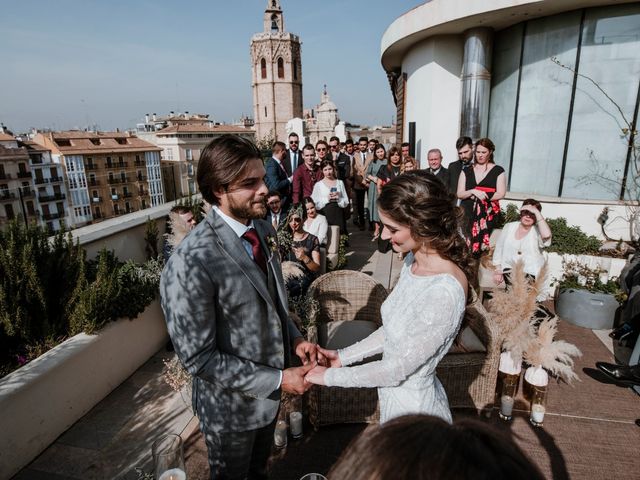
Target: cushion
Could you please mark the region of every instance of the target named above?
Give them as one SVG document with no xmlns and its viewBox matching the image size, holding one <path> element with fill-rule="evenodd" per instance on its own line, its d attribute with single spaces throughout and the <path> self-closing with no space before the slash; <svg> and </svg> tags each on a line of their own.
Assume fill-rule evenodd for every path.
<svg viewBox="0 0 640 480">
<path fill-rule="evenodd" d="M 318 334 L 319 344 L 325 348 L 333 350 L 344 348 L 354 344 L 365 338 L 378 329 L 378 325 L 374 322 L 359 320 L 351 320 L 349 321 L 335 321 L 322 324 L 318 326 Z M 352 367 L 373 361 L 381 360 L 383 355 L 379 354 L 364 359 L 360 362 L 353 363 Z"/>
<path fill-rule="evenodd" d="M 460 332 L 455 341 L 450 348 L 449 353 L 463 353 L 486 352 L 486 348 L 482 342 L 471 328 L 467 326 Z"/>
</svg>

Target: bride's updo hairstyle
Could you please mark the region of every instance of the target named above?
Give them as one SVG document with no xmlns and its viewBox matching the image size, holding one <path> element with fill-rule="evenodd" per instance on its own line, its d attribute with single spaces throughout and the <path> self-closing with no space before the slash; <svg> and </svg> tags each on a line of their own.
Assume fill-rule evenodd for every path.
<svg viewBox="0 0 640 480">
<path fill-rule="evenodd" d="M 395 221 L 410 228 L 412 238 L 418 242 L 424 242 L 431 248 L 435 249 L 441 256 L 455 263 L 465 274 L 470 286 L 475 274 L 475 268 L 465 241 L 460 232 L 463 216 L 462 210 L 455 206 L 455 198 L 441 181 L 432 174 L 422 171 L 412 171 L 400 175 L 384 186 L 377 200 L 378 208 Z"/>
</svg>

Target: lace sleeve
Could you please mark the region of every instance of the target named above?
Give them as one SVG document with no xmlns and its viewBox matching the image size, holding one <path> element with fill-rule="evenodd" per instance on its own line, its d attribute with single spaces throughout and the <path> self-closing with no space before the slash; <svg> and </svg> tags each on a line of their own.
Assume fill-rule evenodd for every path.
<svg viewBox="0 0 640 480">
<path fill-rule="evenodd" d="M 382 352 L 384 341 L 384 335 L 383 328 L 381 327 L 366 338 L 344 349 L 337 350 L 342 365 L 345 366 L 355 363 Z"/>
<path fill-rule="evenodd" d="M 464 307 L 464 301 L 460 302 L 460 293 L 454 291 L 454 286 L 450 283 L 437 283 L 435 288 L 427 288 L 418 296 L 410 300 L 406 297 L 394 307 L 394 315 L 400 315 L 406 320 L 402 345 L 391 345 L 392 354 L 387 354 L 385 348 L 385 357 L 381 360 L 358 366 L 343 368 L 331 368 L 326 371 L 324 383 L 328 386 L 351 387 L 393 387 L 399 384 L 432 358 L 442 353 L 442 350 L 448 348 L 458 329 Z M 423 286 L 418 282 L 416 292 Z M 439 299 L 434 303 L 433 298 Z M 353 348 L 357 350 L 357 343 Z"/>
</svg>

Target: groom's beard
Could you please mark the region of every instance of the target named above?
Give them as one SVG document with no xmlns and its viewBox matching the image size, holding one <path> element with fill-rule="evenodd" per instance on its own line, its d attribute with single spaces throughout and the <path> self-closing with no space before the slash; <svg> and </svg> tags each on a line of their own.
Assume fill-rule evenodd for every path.
<svg viewBox="0 0 640 480">
<path fill-rule="evenodd" d="M 229 211 L 235 218 L 250 219 L 259 219 L 264 218 L 267 212 L 266 198 L 264 197 L 256 200 L 250 201 L 244 203 L 236 202 L 231 198 L 229 204 Z"/>
</svg>

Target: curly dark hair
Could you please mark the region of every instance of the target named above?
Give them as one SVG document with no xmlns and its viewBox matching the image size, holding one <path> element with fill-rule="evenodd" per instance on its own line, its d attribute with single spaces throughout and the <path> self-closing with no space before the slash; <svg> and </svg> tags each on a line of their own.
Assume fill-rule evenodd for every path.
<svg viewBox="0 0 640 480">
<path fill-rule="evenodd" d="M 463 212 L 460 208 L 455 206 L 455 198 L 438 178 L 424 171 L 411 171 L 395 178 L 382 189 L 377 201 L 379 209 L 401 224 L 409 226 L 413 238 L 417 241 L 425 241 L 430 247 L 435 249 L 440 255 L 456 264 L 464 272 L 470 286 L 474 283 L 476 271 L 475 263 L 472 259 L 466 242 L 461 233 L 461 227 L 463 223 Z"/>
</svg>

